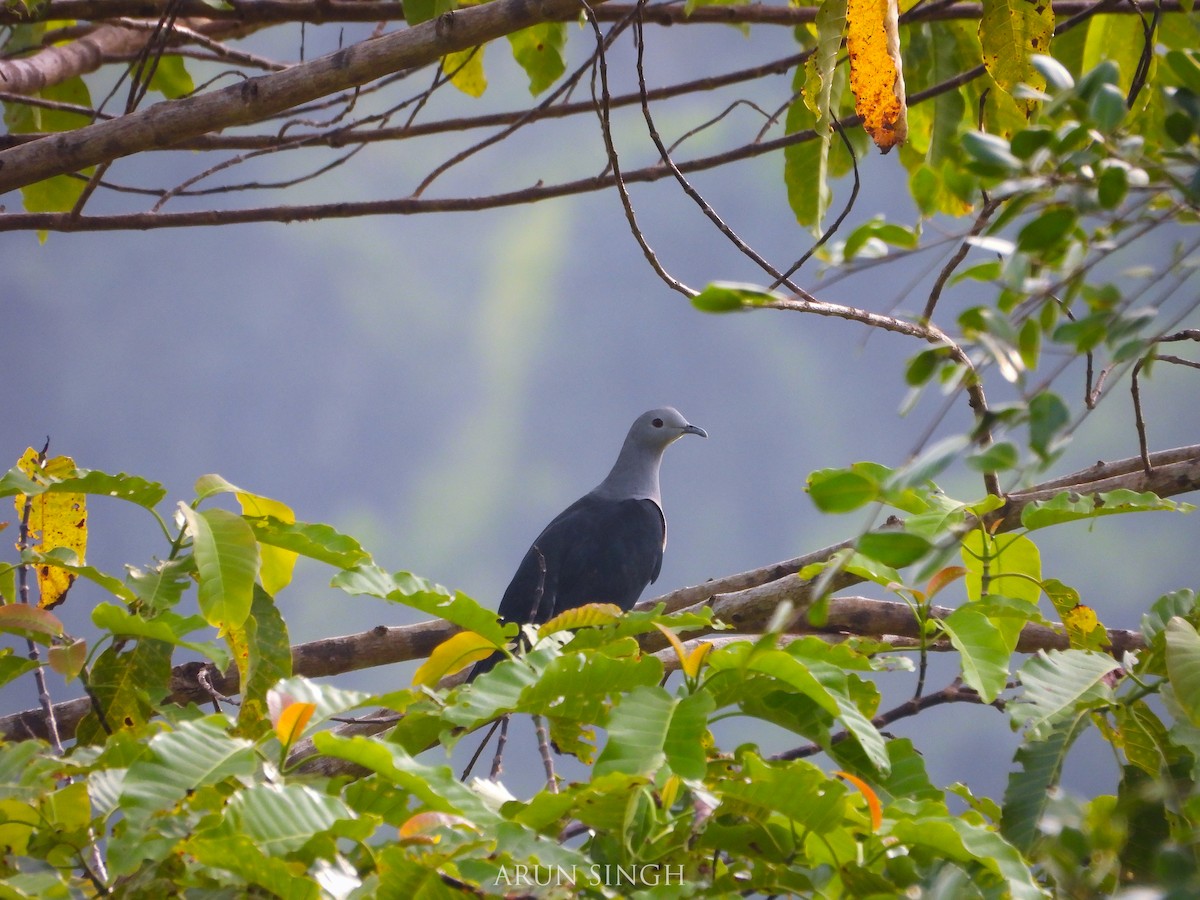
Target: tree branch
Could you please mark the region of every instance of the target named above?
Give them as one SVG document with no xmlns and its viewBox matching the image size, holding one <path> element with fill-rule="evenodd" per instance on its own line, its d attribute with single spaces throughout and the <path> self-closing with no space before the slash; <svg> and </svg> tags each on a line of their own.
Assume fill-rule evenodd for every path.
<svg viewBox="0 0 1200 900">
<path fill-rule="evenodd" d="M 405 21 L 403 4 L 392 0 L 258 0 L 232 3 L 227 7 L 216 7 L 202 0 L 184 0 L 179 4 L 180 16 L 255 24 L 363 22 Z M 663 25 L 720 24 L 792 26 L 813 23 L 817 8 L 750 3 L 736 6 L 704 6 L 688 11 L 682 3 L 657 3 L 646 7 L 646 21 Z M 117 17 L 158 18 L 164 11 L 168 0 L 50 0 L 31 13 L 15 5 L 0 8 L 0 24 L 19 24 L 34 21 L 80 20 L 101 21 Z M 981 18 L 983 4 L 968 1 L 917 7 L 901 17 L 901 21 L 937 21 Z M 1093 0 L 1060 0 L 1052 4 L 1056 17 L 1075 15 L 1101 5 Z M 597 15 L 601 22 L 616 21 L 626 16 L 633 7 L 629 4 L 614 4 Z M 1164 13 L 1182 11 L 1181 0 L 1163 0 L 1160 7 Z M 573 21 L 575 16 L 563 13 L 557 20 Z"/>
<path fill-rule="evenodd" d="M 637 609 L 650 609 L 661 603 L 668 612 L 711 604 L 722 619 L 742 632 L 762 627 L 783 599 L 806 604 L 808 585 L 795 575 L 804 565 L 825 560 L 854 543 L 849 540 L 793 559 L 684 588 L 637 604 Z M 1200 444 L 1151 454 L 1152 474 L 1146 477 L 1139 457 L 1103 463 L 1009 496 L 1006 506 L 997 511 L 999 532 L 1018 526 L 1021 510 L 1035 499 L 1049 499 L 1064 490 L 1087 493 L 1124 487 L 1168 497 L 1200 489 Z M 406 626 L 380 626 L 358 634 L 323 639 L 293 647 L 293 672 L 309 677 L 325 677 L 429 656 L 434 648 L 458 631 L 457 627 L 439 618 Z M 917 637 L 912 610 L 904 603 L 843 596 L 832 600 L 826 630 L 876 636 Z M 206 664 L 193 662 L 177 666 L 172 673 L 170 703 L 204 702 L 210 695 L 197 675 L 207 668 L 212 688 L 228 696 L 240 692 L 235 666 L 222 675 Z M 47 737 L 43 711 L 32 709 L 0 718 L 0 734 L 6 741 Z M 1066 636 L 1045 626 L 1031 625 L 1024 628 L 1017 650 L 1026 653 L 1066 646 Z M 87 697 L 54 705 L 53 711 L 63 738 L 70 738 L 90 706 Z M 1110 629 L 1109 637 L 1115 651 L 1140 647 L 1140 633 Z M 650 651 L 661 650 L 664 642 L 648 635 L 642 644 Z M 832 589 L 839 590 L 857 580 L 843 574 Z M 931 614 L 938 618 L 950 611 L 937 606 Z"/>
<path fill-rule="evenodd" d="M 251 78 L 234 86 L 178 100 L 165 101 L 114 120 L 102 122 L 0 152 L 0 193 L 127 156 L 149 147 L 164 147 L 214 130 L 253 123 L 271 115 L 335 92 L 352 88 L 397 71 L 422 66 L 451 53 L 473 47 L 560 15 L 579 14 L 579 0 L 497 0 L 480 6 L 450 12 L 420 25 L 358 43 L 277 73 Z"/>
</svg>

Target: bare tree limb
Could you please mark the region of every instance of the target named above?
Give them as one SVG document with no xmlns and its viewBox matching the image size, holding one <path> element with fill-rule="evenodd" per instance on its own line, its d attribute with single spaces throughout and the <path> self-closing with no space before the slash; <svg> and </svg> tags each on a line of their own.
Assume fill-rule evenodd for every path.
<svg viewBox="0 0 1200 900">
<path fill-rule="evenodd" d="M 65 172 L 74 172 L 126 156 L 150 146 L 164 147 L 214 130 L 256 122 L 268 116 L 336 92 L 358 86 L 394 72 L 427 64 L 453 52 L 468 49 L 559 15 L 578 14 L 579 0 L 498 0 L 486 4 L 443 14 L 435 20 L 353 45 L 277 73 L 251 78 L 237 85 L 178 100 L 169 100 L 119 118 L 0 151 L 0 194 Z"/>
<path fill-rule="evenodd" d="M 403 4 L 394 0 L 260 0 L 232 3 L 226 7 L 213 6 L 202 0 L 185 0 L 180 6 L 180 16 L 259 24 L 302 22 L 311 24 L 404 21 Z M 752 3 L 734 6 L 704 6 L 688 11 L 682 3 L 657 3 L 647 6 L 646 21 L 660 25 L 718 24 L 794 26 L 813 23 L 817 8 Z M 15 6 L 0 7 L 0 25 L 37 21 L 82 20 L 99 21 L 116 17 L 157 18 L 166 7 L 166 0 L 50 0 L 31 13 Z M 903 21 L 924 21 L 978 19 L 982 13 L 981 3 L 956 2 L 915 8 L 901 17 Z M 1071 16 L 1109 3 L 1100 4 L 1092 0 L 1058 0 L 1053 6 L 1056 17 Z M 633 7 L 629 4 L 612 4 L 608 9 L 598 12 L 599 21 L 614 21 L 624 17 Z M 1178 12 L 1183 8 L 1179 0 L 1162 0 L 1162 12 Z M 575 17 L 564 14 L 560 20 L 569 20 Z"/>
<path fill-rule="evenodd" d="M 723 619 L 740 631 L 751 631 L 765 623 L 782 599 L 805 603 L 805 584 L 795 574 L 806 565 L 825 560 L 854 543 L 847 541 L 786 561 L 687 587 L 639 603 L 637 609 L 651 609 L 661 603 L 670 612 L 711 603 Z M 997 512 L 999 530 L 1010 530 L 1019 524 L 1021 510 L 1035 499 L 1048 499 L 1066 489 L 1085 494 L 1122 487 L 1153 491 L 1163 498 L 1200 490 L 1200 444 L 1151 454 L 1152 476 L 1144 476 L 1139 457 L 1104 463 L 1009 496 L 1007 505 Z M 319 640 L 293 647 L 293 672 L 310 677 L 325 677 L 429 656 L 433 649 L 459 630 L 440 618 L 405 626 L 379 626 L 362 633 Z M 833 598 L 826 628 L 848 633 L 878 636 L 917 637 L 911 608 L 901 603 L 854 597 Z M 202 663 L 186 663 L 173 669 L 169 701 L 180 704 L 207 702 L 213 689 L 227 697 L 240 691 L 235 667 L 221 675 Z M 38 708 L 0 717 L 0 735 L 7 741 L 47 736 L 44 713 Z M 87 697 L 54 705 L 53 712 L 63 738 L 69 738 L 90 707 Z M 1027 626 L 1017 649 L 1026 652 L 1065 646 L 1065 636 L 1043 626 Z M 1141 637 L 1137 632 L 1113 630 L 1109 634 L 1114 649 L 1137 648 Z M 661 650 L 651 636 L 643 642 L 648 650 Z M 208 688 L 199 677 L 200 670 L 208 670 Z M 836 591 L 855 582 L 844 576 Z M 934 617 L 950 611 L 935 607 Z"/>
</svg>

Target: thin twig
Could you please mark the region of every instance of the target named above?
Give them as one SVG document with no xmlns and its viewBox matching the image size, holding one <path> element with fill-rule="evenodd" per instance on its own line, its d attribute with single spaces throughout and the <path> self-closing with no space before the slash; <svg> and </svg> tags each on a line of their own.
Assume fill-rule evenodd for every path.
<svg viewBox="0 0 1200 900">
<path fill-rule="evenodd" d="M 591 85 L 592 95 L 612 173 L 612 181 L 616 187 L 632 233 L 651 267 L 670 288 L 690 298 L 696 296 L 699 292 L 676 279 L 667 272 L 648 243 L 638 223 L 626 185 L 622 176 L 618 157 L 611 131 L 610 110 L 611 97 L 608 85 L 607 66 L 604 37 L 593 9 L 587 0 L 581 0 L 594 34 L 598 51 Z M 599 95 L 596 88 L 597 75 L 600 87 Z"/>
<path fill-rule="evenodd" d="M 494 782 L 498 781 L 502 771 L 502 765 L 503 755 L 507 740 L 508 727 L 510 722 L 510 715 L 505 715 L 500 721 L 500 725 L 497 743 L 488 779 Z"/>
<path fill-rule="evenodd" d="M 639 17 L 634 24 L 634 33 L 636 48 L 636 67 L 640 94 L 642 99 L 641 105 L 648 132 L 662 160 L 686 194 L 694 201 L 704 214 L 733 245 L 762 269 L 794 293 L 807 299 L 816 300 L 809 293 L 793 283 L 733 231 L 678 169 L 656 128 L 646 96 L 646 87 L 644 65 L 644 32 L 640 14 L 645 0 L 638 0 Z"/>
<path fill-rule="evenodd" d="M 963 685 L 958 680 L 940 691 L 907 701 L 872 719 L 872 724 L 878 729 L 883 729 L 895 722 L 905 718 L 915 716 L 925 709 L 950 703 L 963 702 L 982 704 L 983 700 L 976 691 Z M 826 747 L 814 743 L 781 752 L 769 758 L 773 761 L 786 761 L 814 756 L 824 751 Z M 842 731 L 830 736 L 829 745 L 836 745 L 850 737 L 849 731 Z M 998 699 L 987 704 L 1003 711 L 1005 701 Z"/>
<path fill-rule="evenodd" d="M 978 236 L 983 230 L 994 213 L 1001 205 L 1000 201 L 988 199 L 983 205 L 971 228 L 956 251 L 940 272 L 932 288 L 925 308 L 922 314 L 922 321 L 930 321 L 943 290 L 950 277 L 965 258 L 972 246 L 971 239 Z"/>
<path fill-rule="evenodd" d="M 533 719 L 537 735 L 539 751 L 542 759 L 546 778 L 546 789 L 551 793 L 555 794 L 559 792 L 556 774 L 554 768 L 553 758 L 547 731 L 543 719 L 540 715 L 534 714 Z"/>
</svg>

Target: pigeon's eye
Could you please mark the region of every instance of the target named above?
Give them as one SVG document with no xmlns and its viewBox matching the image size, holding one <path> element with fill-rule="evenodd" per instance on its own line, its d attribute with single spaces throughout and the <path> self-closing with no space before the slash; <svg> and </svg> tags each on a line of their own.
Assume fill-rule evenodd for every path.
<svg viewBox="0 0 1200 900">
<path fill-rule="evenodd" d="M 665 424 L 661 418 L 656 418 L 652 421 L 652 425 L 656 428 L 660 428 Z"/>
</svg>

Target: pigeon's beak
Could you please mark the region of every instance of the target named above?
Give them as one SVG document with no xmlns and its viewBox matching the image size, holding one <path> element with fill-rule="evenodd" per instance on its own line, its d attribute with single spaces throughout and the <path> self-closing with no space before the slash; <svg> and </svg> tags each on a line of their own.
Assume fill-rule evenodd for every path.
<svg viewBox="0 0 1200 900">
<path fill-rule="evenodd" d="M 707 439 L 708 436 L 705 430 L 695 425 L 688 424 L 683 427 L 682 434 L 694 434 Z"/>
</svg>

